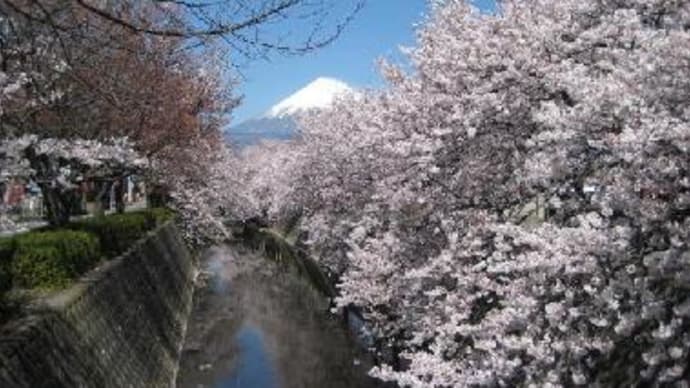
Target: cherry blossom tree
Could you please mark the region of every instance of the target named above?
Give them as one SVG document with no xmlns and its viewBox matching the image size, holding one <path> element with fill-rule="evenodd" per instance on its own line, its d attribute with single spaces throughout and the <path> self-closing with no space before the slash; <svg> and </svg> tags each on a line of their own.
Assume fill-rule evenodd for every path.
<svg viewBox="0 0 690 388">
<path fill-rule="evenodd" d="M 27 134 L 36 135 L 36 142 L 58 139 L 110 143 L 112 138 L 127 137 L 135 151 L 150 162 L 144 172 L 150 181 L 147 187 L 162 186 L 170 191 L 172 174 L 202 175 L 204 166 L 193 163 L 183 167 L 178 164 L 192 151 L 207 152 L 203 144 L 217 141 L 229 110 L 237 104 L 222 67 L 215 59 L 205 54 L 182 50 L 183 41 L 144 34 L 137 34 L 118 24 L 104 22 L 102 18 L 74 3 L 66 2 L 13 2 L 0 2 L 0 36 L 3 43 L 0 47 L 2 97 L 0 112 L 0 137 L 9 140 Z M 106 193 L 115 182 L 121 181 L 130 171 L 122 168 L 123 175 L 98 176 L 100 192 Z M 144 16 L 155 18 L 156 12 L 149 7 L 136 8 Z M 135 10 L 125 7 L 121 15 L 131 15 Z M 156 171 L 151 166 L 165 166 L 166 171 Z M 64 222 L 68 215 L 64 214 L 60 218 L 56 223 Z M 62 193 L 64 198 L 74 191 L 70 189 Z M 57 200 L 55 207 L 65 201 Z"/>
<path fill-rule="evenodd" d="M 246 197 L 251 199 L 251 207 L 255 216 L 263 218 L 263 222 L 275 225 L 299 217 L 300 206 L 299 193 L 299 187 L 296 183 L 303 169 L 301 164 L 305 162 L 305 156 L 303 152 L 302 142 L 298 140 L 263 140 L 259 144 L 244 148 L 238 156 L 238 160 L 242 171 Z"/>
<path fill-rule="evenodd" d="M 302 144 L 289 151 L 300 158 L 283 169 L 294 169 L 289 203 L 274 195 L 275 206 L 301 207 L 312 253 L 341 277 L 339 305 L 357 305 L 371 324 L 385 362 L 371 373 L 407 386 L 587 386 L 680 384 L 688 379 L 689 312 L 685 285 L 690 275 L 690 212 L 690 98 L 690 5 L 686 2 L 658 0 L 600 1 L 503 1 L 495 15 L 481 14 L 464 0 L 434 2 L 432 14 L 418 34 L 418 46 L 410 51 L 414 73 L 384 63 L 382 70 L 391 83 L 386 90 L 336 104 L 332 110 L 305 119 Z"/>
<path fill-rule="evenodd" d="M 41 190 L 46 204 L 48 219 L 51 225 L 58 226 L 63 225 L 69 221 L 70 213 L 70 205 L 75 196 L 77 182 L 93 178 L 108 179 L 117 178 L 138 172 L 146 166 L 147 162 L 133 148 L 127 138 L 115 138 L 105 142 L 91 140 L 73 139 L 40 138 L 35 135 L 25 135 L 21 137 L 6 139 L 0 143 L 0 155 L 2 171 L 13 175 L 26 177 L 37 183 Z"/>
<path fill-rule="evenodd" d="M 195 147 L 175 152 L 176 158 L 158 158 L 151 167 L 157 180 L 166 184 L 169 189 L 173 206 L 178 212 L 184 228 L 185 235 L 191 244 L 206 244 L 210 242 L 222 242 L 231 236 L 230 223 L 253 217 L 256 213 L 253 199 L 247 195 L 242 164 L 235 152 L 221 142 L 200 138 Z"/>
</svg>

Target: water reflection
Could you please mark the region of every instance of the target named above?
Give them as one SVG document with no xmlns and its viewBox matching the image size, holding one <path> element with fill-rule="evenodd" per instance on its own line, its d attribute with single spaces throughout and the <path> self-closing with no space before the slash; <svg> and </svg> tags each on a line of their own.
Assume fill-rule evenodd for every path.
<svg viewBox="0 0 690 388">
<path fill-rule="evenodd" d="M 183 352 L 177 384 L 181 388 L 221 387 L 244 388 L 300 388 L 321 387 L 336 388 L 379 387 L 380 383 L 365 374 L 370 366 L 367 356 L 360 351 L 342 323 L 327 314 L 328 301 L 314 290 L 305 280 L 285 268 L 239 248 L 217 247 L 208 252 L 201 286 L 198 290 Z"/>
<path fill-rule="evenodd" d="M 260 387 L 271 388 L 278 388 L 277 378 L 276 373 L 269 359 L 263 342 L 262 333 L 254 327 L 244 325 L 235 336 L 235 338 L 239 346 L 240 355 L 235 369 L 230 376 L 218 383 L 215 387 L 222 388 Z"/>
</svg>

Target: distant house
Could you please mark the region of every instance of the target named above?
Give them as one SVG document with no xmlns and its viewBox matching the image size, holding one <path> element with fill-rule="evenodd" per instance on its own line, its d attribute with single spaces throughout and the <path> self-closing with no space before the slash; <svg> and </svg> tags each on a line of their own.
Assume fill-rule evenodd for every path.
<svg viewBox="0 0 690 388">
<path fill-rule="evenodd" d="M 4 181 L 0 182 L 0 206 L 17 220 L 30 220 L 42 218 L 44 214 L 43 201 L 42 195 L 37 186 L 26 178 L 20 177 L 5 177 Z"/>
<path fill-rule="evenodd" d="M 109 183 L 108 187 L 103 187 L 104 182 L 92 179 L 88 179 L 80 182 L 78 191 L 81 196 L 81 211 L 91 214 L 99 214 L 103 212 L 112 211 L 116 210 L 116 185 L 124 185 L 122 199 L 126 207 L 145 206 L 145 199 L 146 191 L 145 184 L 142 178 L 134 175 L 127 177 L 123 180 Z"/>
<path fill-rule="evenodd" d="M 26 196 L 27 193 L 26 190 L 27 181 L 23 178 L 12 177 L 7 179 L 6 181 L 1 184 L 2 198 L 2 205 L 9 207 L 15 207 L 20 205 Z"/>
</svg>

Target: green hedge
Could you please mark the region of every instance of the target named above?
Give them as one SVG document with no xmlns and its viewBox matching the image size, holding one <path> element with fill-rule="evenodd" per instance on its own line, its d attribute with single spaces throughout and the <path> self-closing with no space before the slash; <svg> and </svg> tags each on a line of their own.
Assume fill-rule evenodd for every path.
<svg viewBox="0 0 690 388">
<path fill-rule="evenodd" d="M 148 209 L 141 212 L 146 216 L 149 221 L 149 224 L 152 229 L 174 218 L 175 213 L 171 210 L 167 208 L 151 208 L 153 209 Z"/>
<path fill-rule="evenodd" d="M 98 236 L 105 255 L 110 257 L 114 257 L 123 253 L 148 231 L 153 229 L 157 226 L 173 218 L 174 214 L 171 210 L 163 208 L 154 208 L 135 212 L 91 218 L 76 222 L 71 223 L 67 228 L 89 232 Z"/>
<path fill-rule="evenodd" d="M 0 240 L 0 297 L 13 286 L 32 288 L 54 289 L 66 286 L 69 282 L 90 269 L 103 257 L 112 258 L 122 254 L 149 231 L 173 218 L 174 214 L 170 209 L 155 208 L 135 212 L 84 219 L 70 223 L 65 229 L 57 229 L 43 228 Z"/>
<path fill-rule="evenodd" d="M 122 253 L 147 232 L 150 228 L 150 222 L 146 215 L 139 213 L 126 213 L 124 214 L 118 214 L 101 217 L 95 217 L 72 223 L 68 227 L 71 229 L 85 231 L 96 235 L 100 241 L 104 254 L 110 257 L 114 257 Z"/>
<path fill-rule="evenodd" d="M 101 259 L 102 255 L 98 238 L 90 233 L 70 230 L 52 230 L 54 231 L 27 233 L 16 237 L 16 248 L 12 259 L 11 272 L 14 284 L 27 288 L 38 288 L 49 289 L 62 287 L 90 268 Z"/>
</svg>

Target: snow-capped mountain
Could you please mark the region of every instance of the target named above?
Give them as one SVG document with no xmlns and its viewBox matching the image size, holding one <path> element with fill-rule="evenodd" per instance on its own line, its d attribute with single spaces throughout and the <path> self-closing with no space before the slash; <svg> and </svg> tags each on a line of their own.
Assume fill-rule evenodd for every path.
<svg viewBox="0 0 690 388">
<path fill-rule="evenodd" d="M 289 115 L 293 115 L 302 111 L 317 108 L 326 108 L 330 106 L 335 98 L 342 95 L 353 92 L 353 89 L 349 87 L 346 83 L 336 79 L 324 77 L 320 77 L 313 81 L 303 88 L 276 104 L 267 112 L 265 116 L 270 117 L 283 117 Z"/>
<path fill-rule="evenodd" d="M 337 97 L 356 91 L 342 81 L 333 78 L 319 77 L 304 87 L 277 103 L 261 116 L 247 120 L 229 128 L 226 132 L 226 138 L 229 143 L 241 146 L 251 145 L 264 138 L 273 139 L 288 139 L 292 137 L 297 127 L 295 119 L 297 114 L 314 109 L 321 109 L 328 108 Z"/>
</svg>

